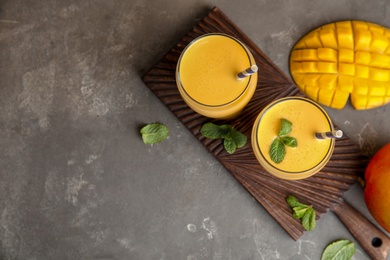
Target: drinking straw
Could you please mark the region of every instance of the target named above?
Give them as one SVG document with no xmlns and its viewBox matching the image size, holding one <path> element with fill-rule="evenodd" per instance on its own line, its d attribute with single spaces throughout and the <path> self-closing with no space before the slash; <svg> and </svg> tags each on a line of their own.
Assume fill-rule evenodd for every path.
<svg viewBox="0 0 390 260">
<path fill-rule="evenodd" d="M 336 130 L 338 131 L 333 131 L 325 132 L 315 133 L 315 137 L 318 139 L 322 139 L 337 138 L 341 138 L 343 136 L 343 132 L 340 130 Z"/>
<path fill-rule="evenodd" d="M 241 80 L 257 72 L 258 68 L 257 65 L 252 65 L 252 66 L 241 72 L 237 74 L 237 79 L 240 80 Z"/>
</svg>

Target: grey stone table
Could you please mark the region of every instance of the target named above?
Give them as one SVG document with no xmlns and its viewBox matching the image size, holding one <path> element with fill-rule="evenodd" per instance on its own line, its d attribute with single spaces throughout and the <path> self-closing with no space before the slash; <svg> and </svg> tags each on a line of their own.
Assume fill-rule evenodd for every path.
<svg viewBox="0 0 390 260">
<path fill-rule="evenodd" d="M 341 238 L 356 241 L 332 212 L 325 214 L 312 232 L 307 232 L 297 241 L 292 240 L 274 220 L 192 135 L 143 83 L 140 77 L 201 18 L 216 5 L 262 49 L 265 54 L 288 75 L 288 55 L 294 43 L 304 34 L 320 25 L 338 20 L 359 19 L 374 22 L 390 27 L 389 9 L 384 1 L 343 0 L 339 1 L 301 0 L 195 1 L 97 0 L 73 1 L 46 0 L 38 1 L 2 0 L 0 7 L 0 259 L 238 259 L 319 259 L 327 244 Z M 368 111 L 354 111 L 349 103 L 344 110 L 327 109 L 336 124 L 370 156 L 390 140 L 389 105 Z M 153 122 L 162 122 L 171 129 L 169 138 L 163 142 L 152 146 L 143 144 L 139 132 L 140 126 Z M 371 221 L 372 219 L 364 204 L 362 188 L 356 183 L 343 197 Z M 359 244 L 353 259 L 369 259 Z"/>
</svg>

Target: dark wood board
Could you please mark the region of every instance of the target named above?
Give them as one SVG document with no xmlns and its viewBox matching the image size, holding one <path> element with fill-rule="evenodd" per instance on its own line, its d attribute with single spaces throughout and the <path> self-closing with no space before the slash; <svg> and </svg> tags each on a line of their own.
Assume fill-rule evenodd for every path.
<svg viewBox="0 0 390 260">
<path fill-rule="evenodd" d="M 292 217 L 292 212 L 285 200 L 286 195 L 294 195 L 302 202 L 313 205 L 318 219 L 335 205 L 341 203 L 343 194 L 355 182 L 359 175 L 363 173 L 369 159 L 363 155 L 358 147 L 347 137 L 337 140 L 335 149 L 330 161 L 319 173 L 305 180 L 293 181 L 282 180 L 268 174 L 260 165 L 253 154 L 250 139 L 253 124 L 257 116 L 264 107 L 272 101 L 282 97 L 302 95 L 292 80 L 287 77 L 219 8 L 215 7 L 198 23 L 141 78 L 144 82 L 163 103 L 219 161 L 238 181 L 268 212 L 294 240 L 299 239 L 304 232 L 300 222 Z M 231 35 L 245 43 L 252 53 L 259 68 L 257 89 L 252 99 L 239 117 L 224 121 L 218 121 L 199 115 L 187 106 L 181 97 L 177 89 L 175 79 L 175 70 L 177 61 L 184 48 L 195 38 L 206 33 L 219 32 Z M 231 155 L 224 151 L 221 140 L 212 140 L 204 138 L 199 132 L 202 124 L 213 121 L 218 124 L 226 123 L 232 125 L 238 130 L 246 134 L 248 138 L 248 144 Z"/>
</svg>

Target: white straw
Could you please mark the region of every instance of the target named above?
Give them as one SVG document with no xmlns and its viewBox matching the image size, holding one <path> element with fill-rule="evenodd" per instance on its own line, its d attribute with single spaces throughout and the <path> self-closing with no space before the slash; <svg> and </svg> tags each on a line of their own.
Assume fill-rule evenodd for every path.
<svg viewBox="0 0 390 260">
<path fill-rule="evenodd" d="M 252 65 L 252 66 L 241 72 L 237 74 L 237 79 L 240 80 L 241 80 L 257 72 L 258 70 L 258 69 L 257 65 Z"/>
<path fill-rule="evenodd" d="M 337 138 L 341 138 L 343 136 L 343 132 L 340 130 L 336 130 L 338 131 L 331 131 L 327 132 L 315 133 L 315 137 L 318 139 L 322 139 Z"/>
</svg>

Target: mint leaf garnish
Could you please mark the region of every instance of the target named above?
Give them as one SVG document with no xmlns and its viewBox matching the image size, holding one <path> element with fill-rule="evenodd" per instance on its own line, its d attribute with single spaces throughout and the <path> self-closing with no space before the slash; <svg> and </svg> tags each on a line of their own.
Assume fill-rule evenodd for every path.
<svg viewBox="0 0 390 260">
<path fill-rule="evenodd" d="M 290 207 L 303 207 L 307 205 L 300 203 L 296 197 L 291 195 L 289 196 L 287 196 L 286 200 Z"/>
<path fill-rule="evenodd" d="M 201 127 L 200 132 L 204 137 L 211 139 L 224 139 L 224 142 L 223 142 L 225 150 L 230 154 L 234 153 L 237 148 L 241 148 L 246 145 L 247 141 L 247 137 L 246 136 L 229 125 L 217 125 L 213 123 L 206 123 Z"/>
<path fill-rule="evenodd" d="M 223 142 L 225 150 L 230 154 L 234 153 L 237 147 L 237 146 L 233 139 L 224 139 L 224 144 Z"/>
<path fill-rule="evenodd" d="M 295 147 L 298 145 L 297 140 L 296 138 L 288 136 L 286 135 L 291 132 L 292 128 L 292 123 L 286 119 L 282 118 L 281 119 L 281 128 L 278 134 L 278 135 L 273 141 L 270 147 L 269 153 L 272 161 L 276 163 L 280 163 L 282 162 L 284 158 L 286 153 L 285 146 L 286 145 L 290 147 Z"/>
<path fill-rule="evenodd" d="M 290 133 L 292 129 L 292 123 L 286 119 L 282 118 L 281 119 L 281 128 L 278 134 L 278 136 L 281 136 L 286 135 Z"/>
<path fill-rule="evenodd" d="M 323 252 L 321 259 L 322 260 L 350 260 L 354 254 L 356 250 L 356 245 L 352 242 L 348 240 L 338 240 L 328 245 Z"/>
<path fill-rule="evenodd" d="M 316 225 L 316 215 L 315 211 L 312 207 L 312 206 L 304 204 L 299 202 L 297 198 L 291 195 L 286 197 L 286 201 L 293 210 L 293 217 L 296 219 L 301 219 L 301 222 L 304 229 L 309 231 L 314 229 Z"/>
<path fill-rule="evenodd" d="M 308 209 L 307 207 L 294 207 L 293 210 L 293 216 L 295 219 L 299 219 L 303 218 L 303 217 L 306 213 Z"/>
<path fill-rule="evenodd" d="M 247 139 L 246 135 L 245 135 L 233 128 L 230 128 L 230 134 L 235 143 L 237 147 L 238 148 L 242 148 L 247 143 Z"/>
<path fill-rule="evenodd" d="M 168 137 L 169 133 L 169 129 L 165 125 L 158 123 L 154 123 L 146 125 L 145 126 L 141 128 L 140 132 L 142 136 L 143 142 L 146 144 L 154 144 L 160 142 L 164 140 Z"/>
<path fill-rule="evenodd" d="M 279 137 L 275 138 L 271 145 L 269 152 L 270 155 L 272 160 L 276 163 L 278 163 L 282 162 L 285 156 L 286 152 L 285 148 L 283 143 Z"/>
<path fill-rule="evenodd" d="M 303 214 L 302 221 L 302 225 L 306 231 L 307 230 L 310 231 L 314 229 L 316 225 L 316 222 L 315 217 L 316 217 L 314 209 L 311 207 L 309 207 L 304 215 Z"/>
<path fill-rule="evenodd" d="M 285 136 L 280 138 L 283 143 L 284 144 L 290 147 L 295 147 L 297 146 L 297 142 L 296 138 L 288 136 Z"/>
<path fill-rule="evenodd" d="M 227 135 L 228 135 L 230 130 L 230 126 L 228 125 L 223 125 L 219 126 L 212 123 L 205 123 L 200 130 L 200 133 L 205 137 L 211 139 L 216 139 L 223 138 Z"/>
</svg>

